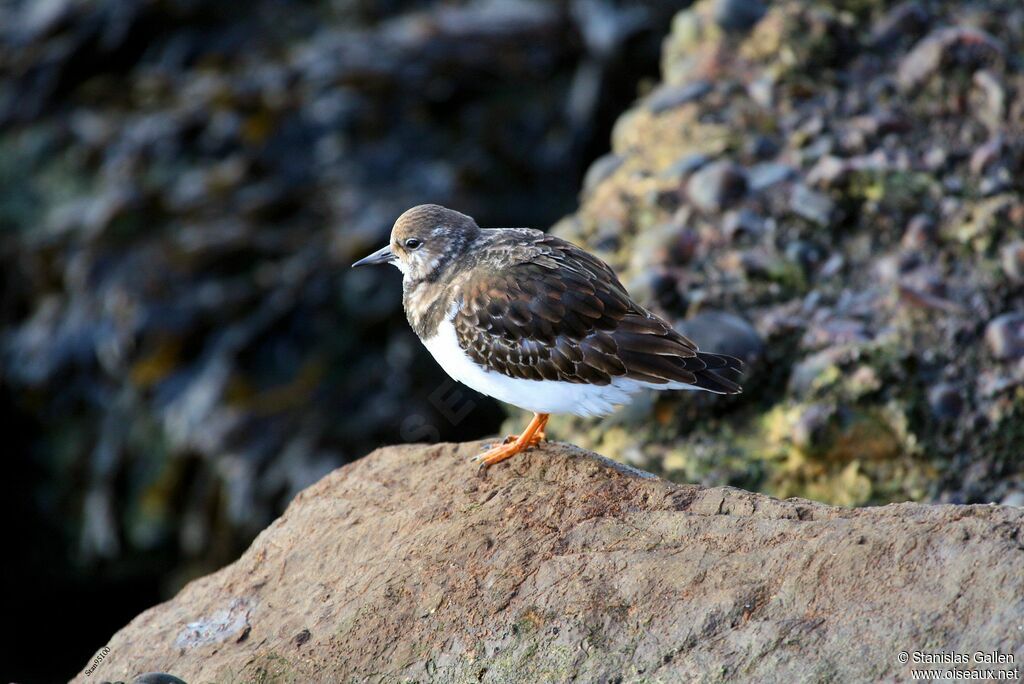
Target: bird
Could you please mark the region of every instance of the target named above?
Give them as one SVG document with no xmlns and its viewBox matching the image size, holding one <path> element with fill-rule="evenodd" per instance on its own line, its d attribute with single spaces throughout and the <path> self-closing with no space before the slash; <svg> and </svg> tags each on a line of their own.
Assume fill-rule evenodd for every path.
<svg viewBox="0 0 1024 684">
<path fill-rule="evenodd" d="M 634 301 L 607 263 L 564 239 L 530 228 L 481 228 L 472 217 L 436 204 L 422 204 L 405 211 L 394 223 L 388 245 L 353 263 L 353 267 L 391 263 L 403 273 L 403 306 L 411 328 L 448 376 L 483 394 L 533 413 L 525 431 L 489 448 L 474 458 L 487 468 L 542 443 L 550 414 L 606 415 L 644 390 L 702 390 L 719 394 L 738 394 L 742 387 L 717 371 L 741 371 L 742 361 L 731 356 L 703 351 L 666 321 Z"/>
</svg>

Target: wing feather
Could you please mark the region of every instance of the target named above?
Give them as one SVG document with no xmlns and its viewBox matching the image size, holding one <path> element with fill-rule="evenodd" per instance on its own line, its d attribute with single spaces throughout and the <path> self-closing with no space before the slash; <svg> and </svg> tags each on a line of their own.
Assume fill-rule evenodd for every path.
<svg viewBox="0 0 1024 684">
<path fill-rule="evenodd" d="M 619 377 L 657 385 L 688 383 L 717 393 L 739 393 L 740 386 L 712 371 L 727 369 L 739 370 L 742 364 L 732 357 L 699 351 L 696 345 L 654 314 L 632 301 L 612 270 L 604 262 L 563 240 L 534 231 L 517 231 L 515 249 L 508 250 L 498 241 L 489 252 L 479 255 L 475 266 L 457 294 L 461 303 L 453 320 L 459 342 L 473 360 L 489 369 L 517 378 L 607 385 Z"/>
</svg>

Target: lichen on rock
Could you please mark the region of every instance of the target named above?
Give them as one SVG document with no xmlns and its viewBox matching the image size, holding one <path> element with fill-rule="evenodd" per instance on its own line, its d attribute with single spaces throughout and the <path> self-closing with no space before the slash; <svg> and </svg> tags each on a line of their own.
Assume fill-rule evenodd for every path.
<svg viewBox="0 0 1024 684">
<path fill-rule="evenodd" d="M 742 398 L 658 395 L 599 423 L 562 419 L 551 422 L 551 432 L 676 478 L 712 484 L 740 484 L 781 495 L 797 495 L 850 505 L 902 500 L 997 501 L 1024 489 L 1024 451 L 1007 445 L 1008 416 L 1019 415 L 1024 404 L 1024 351 L 1012 321 L 1024 313 L 1014 248 L 1024 234 L 1023 65 L 1015 58 L 1024 46 L 1020 7 L 984 2 L 984 10 L 954 2 L 774 2 L 746 30 L 725 30 L 719 21 L 723 3 L 705 0 L 678 14 L 663 49 L 662 84 L 621 117 L 611 141 L 616 161 L 582 196 L 579 210 L 553 227 L 557 234 L 586 245 L 614 264 L 627 287 L 648 306 L 685 326 L 685 320 L 707 310 L 728 311 L 747 320 L 764 344 L 748 365 Z"/>
</svg>

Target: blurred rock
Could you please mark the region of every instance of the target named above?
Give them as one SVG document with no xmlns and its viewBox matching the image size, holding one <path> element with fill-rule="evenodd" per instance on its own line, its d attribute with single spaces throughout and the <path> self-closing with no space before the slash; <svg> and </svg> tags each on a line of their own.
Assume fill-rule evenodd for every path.
<svg viewBox="0 0 1024 684">
<path fill-rule="evenodd" d="M 794 365 L 788 381 L 788 389 L 794 395 L 801 398 L 811 395 L 819 383 L 831 370 L 836 368 L 845 356 L 845 351 L 841 349 L 827 349 L 807 356 Z"/>
<path fill-rule="evenodd" d="M 748 182 L 751 192 L 760 192 L 780 183 L 794 179 L 798 176 L 797 171 L 788 165 L 768 162 L 755 165 L 748 172 Z"/>
<path fill-rule="evenodd" d="M 952 383 L 939 383 L 930 389 L 928 393 L 928 402 L 934 416 L 940 419 L 953 419 L 960 415 L 963 409 L 963 401 L 962 390 L 956 385 Z"/>
<path fill-rule="evenodd" d="M 752 28 L 765 14 L 766 8 L 762 0 L 715 0 L 714 7 L 714 19 L 723 28 L 729 31 L 745 32 Z"/>
<path fill-rule="evenodd" d="M 803 450 L 810 450 L 822 442 L 832 420 L 835 414 L 835 408 L 824 404 L 811 404 L 802 411 L 795 424 L 792 438 L 795 446 Z"/>
<path fill-rule="evenodd" d="M 1003 45 L 995 38 L 982 30 L 965 26 L 955 26 L 935 30 L 918 43 L 914 47 L 900 63 L 897 77 L 901 87 L 907 90 L 920 86 L 943 68 L 991 66 L 1003 56 Z"/>
<path fill-rule="evenodd" d="M 694 173 L 688 182 L 686 188 L 688 198 L 697 208 L 707 212 L 718 212 L 732 205 L 743 197 L 747 189 L 746 175 L 742 168 L 726 160 L 722 160 L 707 165 Z"/>
<path fill-rule="evenodd" d="M 1004 144 L 1002 136 L 996 136 L 977 147 L 971 155 L 970 160 L 969 167 L 972 174 L 980 176 L 985 172 L 988 167 L 998 160 L 1003 150 Z"/>
<path fill-rule="evenodd" d="M 700 99 L 712 90 L 712 85 L 706 81 L 698 81 L 682 86 L 668 86 L 660 88 L 653 93 L 647 100 L 648 109 L 655 114 L 659 114 Z"/>
<path fill-rule="evenodd" d="M 731 241 L 746 239 L 756 241 L 760 239 L 765 230 L 764 219 L 746 208 L 738 211 L 730 211 L 723 216 L 722 223 L 723 234 Z"/>
<path fill-rule="evenodd" d="M 821 226 L 827 226 L 831 224 L 836 210 L 835 204 L 827 195 L 812 190 L 803 184 L 798 184 L 793 189 L 790 200 L 790 208 L 798 215 Z"/>
<path fill-rule="evenodd" d="M 732 313 L 720 311 L 705 311 L 678 323 L 676 327 L 681 333 L 695 342 L 700 348 L 734 356 L 750 364 L 760 357 L 764 349 L 764 344 L 759 334 L 744 318 Z"/>
<path fill-rule="evenodd" d="M 809 272 L 822 262 L 826 256 L 826 252 L 819 246 L 810 241 L 802 240 L 797 240 L 786 244 L 785 253 L 788 259 L 797 264 L 804 270 Z"/>
<path fill-rule="evenodd" d="M 985 329 L 985 339 L 990 351 L 998 360 L 1011 360 L 1024 356 L 1024 313 L 1007 313 L 990 320 Z"/>
<path fill-rule="evenodd" d="M 685 156 L 674 163 L 666 170 L 665 175 L 672 178 L 689 176 L 700 169 L 706 166 L 712 161 L 709 155 L 697 153 Z"/>
<path fill-rule="evenodd" d="M 777 155 L 780 149 L 779 143 L 770 137 L 763 135 L 753 135 L 746 143 L 744 148 L 747 154 L 755 159 L 762 160 L 770 159 Z"/>
<path fill-rule="evenodd" d="M 1000 252 L 1002 269 L 1011 280 L 1018 281 L 1024 280 L 1024 240 L 1018 240 L 1004 245 Z"/>
<path fill-rule="evenodd" d="M 612 154 L 607 154 L 594 161 L 589 168 L 584 178 L 583 185 L 583 194 L 589 194 L 602 182 L 616 171 L 622 165 L 622 157 Z"/>
<path fill-rule="evenodd" d="M 916 0 L 909 0 L 897 4 L 884 14 L 872 27 L 870 39 L 875 48 L 889 49 L 898 41 L 919 37 L 928 26 L 929 14 L 922 4 Z"/>
<path fill-rule="evenodd" d="M 973 77 L 973 83 L 984 93 L 984 104 L 978 109 L 978 117 L 992 129 L 998 129 L 1005 117 L 1007 104 L 1007 95 L 1005 86 L 1000 77 L 990 70 L 986 69 L 976 71 Z"/>
<path fill-rule="evenodd" d="M 915 214 L 907 224 L 901 242 L 902 246 L 909 249 L 922 249 L 933 244 L 937 236 L 937 225 L 934 219 L 930 216 L 926 214 Z"/>
</svg>

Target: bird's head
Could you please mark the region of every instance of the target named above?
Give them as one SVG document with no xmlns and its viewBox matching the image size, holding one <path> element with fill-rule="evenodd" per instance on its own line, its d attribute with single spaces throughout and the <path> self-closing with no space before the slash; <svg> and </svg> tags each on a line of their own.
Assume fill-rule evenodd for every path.
<svg viewBox="0 0 1024 684">
<path fill-rule="evenodd" d="M 353 267 L 365 265 L 391 263 L 400 269 L 408 280 L 417 281 L 436 277 L 446 266 L 463 253 L 480 233 L 480 229 L 471 217 L 438 205 L 427 204 L 414 207 L 408 210 L 399 217 L 393 226 L 389 245 L 354 263 Z"/>
</svg>

